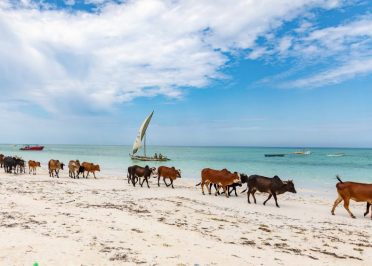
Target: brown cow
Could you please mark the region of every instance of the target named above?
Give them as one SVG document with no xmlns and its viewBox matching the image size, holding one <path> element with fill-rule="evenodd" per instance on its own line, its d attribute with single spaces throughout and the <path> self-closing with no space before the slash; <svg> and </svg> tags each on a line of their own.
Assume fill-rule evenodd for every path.
<svg viewBox="0 0 372 266">
<path fill-rule="evenodd" d="M 100 166 L 98 164 L 96 165 L 92 163 L 87 162 L 83 162 L 81 166 L 84 168 L 83 177 L 85 177 L 86 178 L 88 178 L 89 173 L 92 172 L 94 176 L 94 177 L 96 180 L 95 171 L 100 171 Z M 84 176 L 84 174 L 86 171 L 87 173 L 86 177 Z"/>
<path fill-rule="evenodd" d="M 79 160 L 73 161 L 75 160 L 70 160 L 68 166 L 69 170 L 69 174 L 70 178 L 74 178 L 75 179 L 76 177 L 79 178 L 79 174 L 80 164 Z"/>
<path fill-rule="evenodd" d="M 54 160 L 52 159 L 48 162 L 48 166 L 49 172 L 50 177 L 54 177 L 54 173 L 57 177 L 58 179 L 59 177 L 59 171 L 62 170 L 63 170 L 64 164 L 58 160 Z M 53 170 L 54 172 L 53 174 Z"/>
<path fill-rule="evenodd" d="M 342 201 L 344 201 L 344 207 L 352 218 L 356 218 L 349 209 L 349 203 L 350 199 L 351 199 L 357 202 L 366 202 L 372 205 L 372 184 L 368 184 L 352 182 L 343 182 L 338 175 L 336 178 L 340 181 L 336 185 L 337 191 L 339 196 L 335 201 L 331 213 L 335 215 L 334 211 L 338 204 Z M 372 220 L 372 214 L 371 217 Z"/>
<path fill-rule="evenodd" d="M 160 178 L 163 177 L 163 180 L 166 186 L 172 186 L 172 188 L 174 188 L 173 183 L 174 180 L 178 178 L 181 178 L 181 170 L 179 169 L 175 169 L 175 167 L 160 166 L 158 169 L 158 186 L 160 186 Z M 170 179 L 170 184 L 167 184 L 165 180 L 166 179 Z"/>
<path fill-rule="evenodd" d="M 34 176 L 35 174 L 36 176 L 36 167 L 41 167 L 40 162 L 35 161 L 31 160 L 29 160 L 28 163 L 29 170 L 29 174 L 31 174 L 32 171 Z"/>
<path fill-rule="evenodd" d="M 4 160 L 5 156 L 2 154 L 0 154 L 0 168 L 3 168 L 4 164 Z"/>
<path fill-rule="evenodd" d="M 240 176 L 241 175 L 236 172 L 232 173 L 226 169 L 220 170 L 216 170 L 208 168 L 206 168 L 201 171 L 201 186 L 203 195 L 205 194 L 204 191 L 204 186 L 206 186 L 208 190 L 208 193 L 211 194 L 211 189 L 209 185 L 210 184 L 216 184 L 217 186 L 217 190 L 215 194 L 216 195 L 218 194 L 220 186 L 221 187 L 222 187 L 226 197 L 229 197 L 228 188 L 228 186 L 233 184 L 236 183 L 241 184 Z"/>
</svg>

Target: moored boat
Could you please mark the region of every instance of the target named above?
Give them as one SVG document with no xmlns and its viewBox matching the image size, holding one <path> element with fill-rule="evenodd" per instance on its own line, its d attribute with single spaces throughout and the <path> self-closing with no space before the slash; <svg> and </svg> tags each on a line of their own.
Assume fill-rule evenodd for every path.
<svg viewBox="0 0 372 266">
<path fill-rule="evenodd" d="M 31 146 L 32 145 L 27 145 L 21 148 L 20 149 L 20 150 L 25 151 L 40 151 L 44 149 L 44 146 L 35 145 Z"/>
<path fill-rule="evenodd" d="M 327 154 L 327 157 L 341 157 L 345 156 L 345 153 L 337 153 L 333 154 Z"/>
<path fill-rule="evenodd" d="M 283 157 L 286 155 L 284 154 L 265 154 L 265 157 Z"/>
</svg>

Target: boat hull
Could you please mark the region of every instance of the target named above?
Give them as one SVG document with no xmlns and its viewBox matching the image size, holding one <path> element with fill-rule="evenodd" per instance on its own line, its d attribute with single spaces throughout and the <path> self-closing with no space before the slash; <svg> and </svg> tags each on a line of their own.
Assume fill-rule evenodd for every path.
<svg viewBox="0 0 372 266">
<path fill-rule="evenodd" d="M 130 155 L 130 156 L 132 160 L 147 161 L 168 161 L 171 159 L 167 158 L 158 158 L 143 156 Z"/>
<path fill-rule="evenodd" d="M 35 146 L 31 147 L 26 147 L 20 148 L 20 150 L 25 151 L 40 151 L 44 149 L 44 146 Z"/>
<path fill-rule="evenodd" d="M 265 154 L 265 157 L 283 157 L 286 155 L 284 154 Z"/>
</svg>

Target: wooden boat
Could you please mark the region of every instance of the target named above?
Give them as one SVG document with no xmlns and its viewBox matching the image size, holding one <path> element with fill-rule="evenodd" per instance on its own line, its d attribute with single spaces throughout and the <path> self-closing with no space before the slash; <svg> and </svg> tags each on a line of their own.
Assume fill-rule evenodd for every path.
<svg viewBox="0 0 372 266">
<path fill-rule="evenodd" d="M 149 161 L 166 161 L 170 160 L 170 159 L 160 153 L 157 156 L 156 152 L 154 156 L 147 156 L 146 153 L 146 131 L 154 113 L 154 110 L 144 121 L 141 126 L 138 133 L 133 145 L 132 152 L 132 154 L 129 154 L 132 160 Z M 142 145 L 142 139 L 143 141 L 143 151 L 144 151 L 143 155 L 136 155 L 136 154 L 141 147 Z"/>
<path fill-rule="evenodd" d="M 283 157 L 286 155 L 284 154 L 265 154 L 265 157 Z"/>
<path fill-rule="evenodd" d="M 40 151 L 44 149 L 44 146 L 34 145 L 36 146 L 25 145 L 27 146 L 25 146 L 21 148 L 20 149 L 20 150 L 25 151 Z"/>
</svg>

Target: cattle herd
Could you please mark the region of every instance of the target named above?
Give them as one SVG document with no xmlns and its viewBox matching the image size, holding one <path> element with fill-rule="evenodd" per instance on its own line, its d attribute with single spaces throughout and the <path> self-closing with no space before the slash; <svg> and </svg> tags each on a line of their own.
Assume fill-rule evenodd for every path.
<svg viewBox="0 0 372 266">
<path fill-rule="evenodd" d="M 247 191 L 247 200 L 250 204 L 250 196 L 252 196 L 255 204 L 256 202 L 255 193 L 258 191 L 262 193 L 269 193 L 268 198 L 263 202 L 264 206 L 273 196 L 276 206 L 279 207 L 277 196 L 286 192 L 297 193 L 292 180 L 283 181 L 277 175 L 271 178 L 258 175 L 252 175 L 248 176 L 243 173 L 231 172 L 227 169 L 217 170 L 209 168 L 204 168 L 201 172 L 201 182 L 195 186 L 201 186 L 202 194 L 205 194 L 205 187 L 211 195 L 213 186 L 215 189 L 215 195 L 225 194 L 228 198 L 233 191 L 238 196 L 236 189 L 246 183 L 248 187 L 240 193 Z M 159 187 L 161 178 L 166 186 L 174 188 L 174 182 L 177 178 L 181 178 L 181 170 L 174 167 L 163 166 L 155 167 L 133 165 L 127 168 L 127 181 L 134 186 L 138 183 L 142 188 L 145 181 L 148 188 L 150 188 L 149 181 L 151 177 L 157 178 L 157 183 Z M 349 209 L 349 203 L 350 199 L 359 202 L 367 202 L 366 209 L 364 216 L 368 215 L 370 207 L 372 213 L 372 184 L 367 184 L 352 182 L 344 182 L 337 176 L 339 181 L 336 185 L 338 197 L 334 203 L 331 213 L 334 215 L 335 209 L 339 203 L 344 202 L 344 207 L 353 219 L 355 217 Z M 79 160 L 70 160 L 68 166 L 70 178 L 79 178 L 81 173 L 84 179 L 88 177 L 91 172 L 96 179 L 95 171 L 100 171 L 100 166 L 92 163 L 86 162 L 80 163 Z M 22 158 L 15 156 L 13 157 L 0 154 L 0 166 L 7 173 L 21 174 L 25 172 L 25 162 Z M 58 160 L 51 159 L 48 163 L 49 176 L 59 178 L 59 171 L 64 169 L 64 164 Z M 29 174 L 36 174 L 36 168 L 41 166 L 40 162 L 29 160 L 28 162 Z"/>
</svg>

